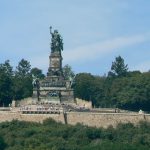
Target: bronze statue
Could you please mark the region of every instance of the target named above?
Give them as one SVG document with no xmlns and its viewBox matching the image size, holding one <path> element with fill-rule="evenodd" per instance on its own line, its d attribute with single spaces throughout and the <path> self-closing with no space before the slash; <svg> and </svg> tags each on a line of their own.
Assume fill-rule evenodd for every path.
<svg viewBox="0 0 150 150">
<path fill-rule="evenodd" d="M 37 92 L 37 96 L 38 102 L 40 100 L 39 95 L 40 97 L 40 89 L 39 91 L 40 87 L 40 83 L 38 78 L 32 74 L 33 81 L 32 82 L 33 88 L 36 88 Z"/>
<path fill-rule="evenodd" d="M 54 29 L 54 32 L 52 32 L 52 28 L 50 25 L 50 33 L 52 37 L 51 40 L 51 51 L 52 53 L 57 52 L 61 53 L 61 50 L 63 50 L 63 40 L 61 36 L 56 29 L 55 31 Z"/>
</svg>

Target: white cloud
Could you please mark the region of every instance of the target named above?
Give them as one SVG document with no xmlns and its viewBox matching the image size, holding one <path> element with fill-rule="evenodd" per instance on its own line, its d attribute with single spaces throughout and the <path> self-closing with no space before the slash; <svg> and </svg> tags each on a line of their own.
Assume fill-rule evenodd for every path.
<svg viewBox="0 0 150 150">
<path fill-rule="evenodd" d="M 124 37 L 120 37 L 116 38 L 101 42 L 92 44 L 91 45 L 87 45 L 80 47 L 74 48 L 76 49 L 65 50 L 63 54 L 65 62 L 67 63 L 74 62 L 80 62 L 89 60 L 93 60 L 98 58 L 105 54 L 110 53 L 111 53 L 120 49 L 121 48 L 141 43 L 147 40 L 147 36 L 145 35 L 135 35 L 137 36 Z"/>
</svg>

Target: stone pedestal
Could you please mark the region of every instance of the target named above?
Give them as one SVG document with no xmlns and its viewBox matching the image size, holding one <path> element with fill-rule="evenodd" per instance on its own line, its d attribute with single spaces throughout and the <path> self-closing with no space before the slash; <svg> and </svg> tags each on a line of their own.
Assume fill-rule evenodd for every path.
<svg viewBox="0 0 150 150">
<path fill-rule="evenodd" d="M 12 108 L 17 107 L 17 102 L 14 100 L 12 100 L 12 105 L 10 106 L 14 107 Z"/>
<path fill-rule="evenodd" d="M 74 103 L 74 92 L 72 88 L 71 89 L 71 85 L 70 81 L 64 79 L 64 76 L 62 70 L 62 57 L 60 52 L 54 52 L 53 54 L 52 52 L 49 58 L 50 64 L 49 62 L 49 67 L 47 75 L 48 76 L 44 79 L 39 81 L 39 89 L 35 88 L 34 87 L 33 93 L 33 97 L 34 99 L 38 99 L 37 94 L 39 91 L 39 99 L 41 102 L 52 103 Z"/>
</svg>

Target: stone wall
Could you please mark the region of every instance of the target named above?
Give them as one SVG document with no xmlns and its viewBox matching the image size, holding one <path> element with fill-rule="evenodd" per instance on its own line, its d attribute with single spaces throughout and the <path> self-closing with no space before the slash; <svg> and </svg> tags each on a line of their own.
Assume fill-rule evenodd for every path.
<svg viewBox="0 0 150 150">
<path fill-rule="evenodd" d="M 9 121 L 10 121 L 14 119 L 22 120 L 26 121 L 43 122 L 43 120 L 48 119 L 46 118 L 51 118 L 57 121 L 58 122 L 60 122 L 74 125 L 78 123 L 82 123 L 80 124 L 96 127 L 102 127 L 106 128 L 110 125 L 114 126 L 114 127 L 119 123 L 126 123 L 130 122 L 136 124 L 140 121 L 149 121 L 150 123 L 150 115 L 148 114 L 142 114 L 124 113 L 98 113 L 80 112 L 70 112 L 63 114 L 64 113 L 58 114 L 23 114 L 19 112 L 4 111 L 0 111 L 0 122 Z"/>
<path fill-rule="evenodd" d="M 80 113 L 76 112 L 69 112 L 71 113 L 67 113 L 67 123 L 70 124 L 75 125 L 76 123 L 80 123 L 84 125 L 92 126 L 97 127 L 102 127 L 106 128 L 111 125 L 115 127 L 119 123 L 126 123 L 130 122 L 134 124 L 136 124 L 140 121 L 150 121 L 150 115 L 142 115 L 130 113 L 92 113 L 84 112 Z"/>
<path fill-rule="evenodd" d="M 44 120 L 48 118 L 51 118 L 57 121 L 58 122 L 66 123 L 64 121 L 64 116 L 61 112 L 61 114 L 23 114 L 19 112 L 0 112 L 0 122 L 9 121 L 13 121 L 11 120 L 15 119 L 23 121 L 39 122 L 41 122 L 42 124 L 43 120 Z"/>
</svg>

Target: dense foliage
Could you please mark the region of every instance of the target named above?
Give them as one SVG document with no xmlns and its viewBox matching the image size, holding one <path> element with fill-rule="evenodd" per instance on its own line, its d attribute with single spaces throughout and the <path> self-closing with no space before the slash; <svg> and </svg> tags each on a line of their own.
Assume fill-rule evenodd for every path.
<svg viewBox="0 0 150 150">
<path fill-rule="evenodd" d="M 12 66 L 11 66 L 9 61 L 7 59 L 4 63 L 0 64 L 0 106 L 7 106 L 11 103 L 12 99 L 19 100 L 28 97 L 32 95 L 32 74 L 39 78 L 41 78 L 45 75 L 43 75 L 41 70 L 37 68 L 32 68 L 31 70 L 31 66 L 30 63 L 26 60 L 22 59 L 18 64 L 18 65 L 14 71 Z"/>
<path fill-rule="evenodd" d="M 71 66 L 67 64 L 68 65 L 65 65 L 62 69 L 64 77 L 66 80 L 72 80 L 74 78 L 75 74 L 72 70 Z"/>
<path fill-rule="evenodd" d="M 112 77 L 116 76 L 120 77 L 121 76 L 125 76 L 127 73 L 128 69 L 128 65 L 125 65 L 124 60 L 121 56 L 120 56 L 116 57 L 116 58 L 114 62 L 112 62 L 111 71 L 108 72 L 108 76 Z"/>
<path fill-rule="evenodd" d="M 76 75 L 75 82 L 75 96 L 86 100 L 91 100 L 94 106 L 99 107 L 117 107 L 125 109 L 136 110 L 137 110 L 141 109 L 146 111 L 150 111 L 150 72 L 148 72 L 142 73 L 138 71 L 134 71 L 130 72 L 128 70 L 127 65 L 124 64 L 124 61 L 120 56 L 115 58 L 117 59 L 112 63 L 111 70 L 110 72 L 109 70 L 108 76 L 102 76 L 104 77 L 91 75 L 90 73 L 80 73 Z"/>
<path fill-rule="evenodd" d="M 13 96 L 13 82 L 12 77 L 13 79 L 13 75 L 12 66 L 11 68 L 10 64 L 8 60 L 3 64 L 0 64 L 0 103 L 1 107 L 3 105 L 4 107 L 5 103 L 7 105 L 10 103 Z"/>
<path fill-rule="evenodd" d="M 43 124 L 19 121 L 16 121 L 0 123 L 0 149 L 3 150 L 47 150 L 95 150 L 150 150 L 150 123 L 145 122 L 141 122 L 139 125 L 135 126 L 129 123 L 127 124 L 119 124 L 116 129 L 110 126 L 108 129 L 99 128 L 95 128 L 84 126 L 77 124 L 76 126 L 66 125 L 59 123 L 57 123 L 49 118 L 48 120 L 45 120 Z"/>
<path fill-rule="evenodd" d="M 142 109 L 148 111 L 150 111 L 150 72 L 143 73 L 137 72 L 129 72 L 127 76 L 123 77 L 117 77 L 113 78 L 96 76 L 86 73 L 81 73 L 77 75 L 76 76 L 75 93 L 76 97 L 78 97 L 87 100 L 92 100 L 93 105 L 97 106 L 98 107 L 117 107 L 126 109 L 137 110 Z"/>
<path fill-rule="evenodd" d="M 145 111 L 150 111 L 150 72 L 141 73 L 140 71 L 128 71 L 128 65 L 124 64 L 124 59 L 119 55 L 112 64 L 111 69 L 106 76 L 95 76 L 88 73 L 79 73 L 75 76 L 70 66 L 66 64 L 63 68 L 63 72 L 66 80 L 73 80 L 74 89 L 76 97 L 81 98 L 85 100 L 92 101 L 93 106 L 100 107 L 117 107 L 125 109 L 136 110 L 141 109 Z M 32 95 L 32 77 L 41 78 L 45 78 L 41 70 L 37 68 L 31 68 L 30 63 L 26 60 L 22 59 L 18 64 L 18 65 L 14 71 L 13 68 L 10 64 L 8 60 L 1 64 L 0 65 L 0 106 L 7 105 L 11 103 L 12 99 L 19 100 L 28 97 Z"/>
</svg>

